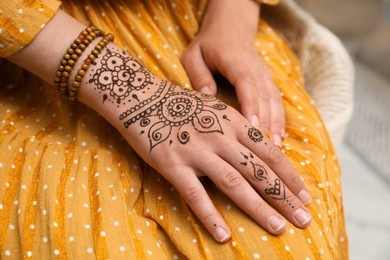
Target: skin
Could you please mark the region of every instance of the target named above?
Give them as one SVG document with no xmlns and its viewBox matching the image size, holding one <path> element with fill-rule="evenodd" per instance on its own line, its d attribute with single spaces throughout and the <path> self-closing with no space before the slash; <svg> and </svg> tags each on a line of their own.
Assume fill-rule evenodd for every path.
<svg viewBox="0 0 390 260">
<path fill-rule="evenodd" d="M 282 234 L 286 227 L 286 218 L 297 227 L 303 228 L 308 226 L 311 220 L 311 214 L 305 206 L 311 199 L 306 187 L 299 176 L 278 147 L 248 121 L 242 114 L 213 97 L 194 91 L 184 91 L 181 87 L 174 85 L 155 76 L 115 44 L 109 43 L 88 70 L 82 81 L 78 94 L 78 100 L 98 112 L 120 132 L 135 151 L 149 164 L 174 185 L 212 236 L 219 242 L 227 242 L 231 236 L 230 229 L 213 204 L 198 177 L 207 175 L 222 192 L 231 198 L 234 202 L 260 225 L 273 234 Z M 29 45 L 8 59 L 30 71 L 47 82 L 52 83 L 59 61 L 72 41 L 86 26 L 59 10 L 56 15 Z M 74 67 L 79 68 L 82 62 L 100 39 L 98 38 L 88 46 Z M 75 75 L 75 70 L 70 75 L 71 80 Z"/>
<path fill-rule="evenodd" d="M 280 91 L 273 82 L 270 71 L 257 53 L 253 43 L 260 17 L 260 5 L 254 1 L 219 0 L 210 1 L 199 32 L 182 57 L 182 63 L 190 78 L 195 90 L 205 93 L 216 95 L 217 87 L 212 74 L 218 72 L 225 76 L 235 88 L 241 107 L 241 113 L 255 126 L 261 128 L 264 133 L 270 132 L 274 143 L 281 147 L 281 137 L 285 137 L 285 114 Z"/>
</svg>

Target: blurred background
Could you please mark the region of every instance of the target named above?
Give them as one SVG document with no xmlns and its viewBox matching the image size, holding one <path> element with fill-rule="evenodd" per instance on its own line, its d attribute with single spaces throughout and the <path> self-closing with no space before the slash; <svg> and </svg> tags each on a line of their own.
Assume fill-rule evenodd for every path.
<svg viewBox="0 0 390 260">
<path fill-rule="evenodd" d="M 345 136 L 344 143 L 337 148 L 343 175 L 344 201 L 347 230 L 349 236 L 351 260 L 367 259 L 386 260 L 390 259 L 390 0 L 296 0 L 300 6 L 313 15 L 317 21 L 332 31 L 343 41 L 353 60 L 355 68 L 354 111 Z"/>
</svg>

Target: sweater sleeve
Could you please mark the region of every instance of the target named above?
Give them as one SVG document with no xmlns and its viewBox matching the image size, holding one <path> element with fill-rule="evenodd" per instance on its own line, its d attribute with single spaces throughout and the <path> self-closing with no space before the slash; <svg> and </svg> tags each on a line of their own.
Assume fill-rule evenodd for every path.
<svg viewBox="0 0 390 260">
<path fill-rule="evenodd" d="M 56 0 L 2 0 L 0 2 L 0 57 L 6 57 L 15 53 L 31 42 L 35 37 L 39 33 L 55 14 L 62 2 Z"/>
</svg>

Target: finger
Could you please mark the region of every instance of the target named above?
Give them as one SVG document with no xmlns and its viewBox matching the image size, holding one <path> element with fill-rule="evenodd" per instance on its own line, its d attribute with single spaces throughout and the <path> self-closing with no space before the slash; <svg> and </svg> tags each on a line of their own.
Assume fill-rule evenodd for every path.
<svg viewBox="0 0 390 260">
<path fill-rule="evenodd" d="M 243 177 L 243 176 L 227 163 L 223 161 L 215 154 L 198 154 L 194 156 L 198 156 L 203 162 L 198 166 L 199 170 L 206 174 L 221 191 L 233 200 L 238 207 L 239 207 L 270 233 L 275 234 L 279 234 L 283 233 L 286 227 L 286 221 L 283 216 L 282 216 L 263 200 L 259 195 Z M 220 162 L 216 165 L 215 161 L 219 161 Z"/>
<path fill-rule="evenodd" d="M 240 104 L 242 114 L 246 118 L 251 122 L 254 127 L 259 127 L 259 101 L 257 97 L 258 95 L 258 85 L 256 73 L 254 69 L 253 59 L 249 58 L 240 57 L 225 55 L 220 55 L 216 60 L 216 69 L 221 72 L 221 74 L 227 78 L 231 84 L 235 87 L 237 95 L 238 100 Z"/>
<path fill-rule="evenodd" d="M 182 56 L 181 61 L 193 85 L 194 89 L 202 93 L 213 95 L 216 95 L 217 89 L 215 81 L 212 74 L 207 66 L 204 61 L 201 51 L 199 47 L 194 47 L 190 49 Z"/>
<path fill-rule="evenodd" d="M 177 167 L 169 170 L 169 174 L 164 176 L 174 176 L 174 178 L 167 178 L 176 188 L 186 202 L 197 216 L 204 226 L 214 238 L 217 241 L 222 243 L 228 241 L 231 236 L 231 232 L 228 226 L 215 207 L 209 197 L 203 186 L 195 174 L 194 169 L 187 167 Z"/>
<path fill-rule="evenodd" d="M 303 228 L 310 224 L 312 218 L 310 213 L 300 200 L 288 188 L 284 183 L 265 163 L 249 150 L 242 146 L 229 142 L 219 151 L 217 153 L 219 156 L 235 168 L 261 195 L 265 200 L 293 223 L 297 227 Z"/>
<path fill-rule="evenodd" d="M 270 121 L 269 130 L 271 134 L 273 142 L 280 147 L 282 146 L 282 138 L 285 132 L 285 113 L 281 94 L 279 90 L 276 86 L 272 79 L 271 75 L 268 68 L 264 72 L 262 76 L 270 94 L 269 99 L 269 105 L 270 111 L 269 115 L 270 117 Z"/>
<path fill-rule="evenodd" d="M 246 147 L 251 151 L 267 165 L 271 168 L 274 173 L 280 178 L 293 193 L 299 197 L 302 202 L 306 205 L 311 201 L 311 197 L 306 186 L 298 174 L 290 163 L 287 158 L 282 152 L 280 148 L 272 143 L 261 131 L 252 127 L 243 127 L 243 131 L 237 137 L 240 143 Z"/>
<path fill-rule="evenodd" d="M 263 133 L 268 133 L 269 129 L 270 117 L 270 101 L 268 89 L 265 84 L 265 82 L 261 76 L 260 77 L 259 75 L 261 84 L 259 84 L 259 91 L 258 89 L 259 97 L 259 110 L 260 128 Z"/>
</svg>

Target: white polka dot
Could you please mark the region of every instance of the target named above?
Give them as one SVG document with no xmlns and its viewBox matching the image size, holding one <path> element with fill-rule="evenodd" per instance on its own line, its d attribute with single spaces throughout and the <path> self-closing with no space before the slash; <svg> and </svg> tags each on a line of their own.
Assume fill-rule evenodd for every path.
<svg viewBox="0 0 390 260">
<path fill-rule="evenodd" d="M 84 148 L 87 144 L 86 141 L 82 141 L 81 144 Z"/>
<path fill-rule="evenodd" d="M 30 257 L 31 257 L 33 253 L 31 253 L 33 252 L 29 250 L 27 253 L 27 256 Z"/>
<path fill-rule="evenodd" d="M 9 227 L 9 229 L 13 230 L 15 227 L 14 225 L 10 224 Z"/>
<path fill-rule="evenodd" d="M 23 14 L 23 9 L 19 8 L 21 9 L 18 9 L 18 13 L 21 14 Z"/>
<path fill-rule="evenodd" d="M 30 229 L 34 229 L 35 227 L 35 225 L 34 224 L 30 224 Z"/>
<path fill-rule="evenodd" d="M 72 213 L 68 213 L 67 217 L 70 218 L 74 217 L 73 216 L 73 214 Z"/>
<path fill-rule="evenodd" d="M 125 246 L 120 246 L 119 250 L 123 252 L 126 250 Z"/>
<path fill-rule="evenodd" d="M 180 228 L 179 227 L 175 227 L 175 229 L 176 231 L 180 231 Z"/>
<path fill-rule="evenodd" d="M 307 240 L 310 245 L 312 242 L 310 238 L 307 239 Z"/>
<path fill-rule="evenodd" d="M 193 243 L 197 243 L 197 239 L 193 239 L 192 241 Z"/>
<path fill-rule="evenodd" d="M 54 227 L 58 227 L 58 223 L 55 221 L 54 220 L 53 225 Z"/>
<path fill-rule="evenodd" d="M 177 208 L 175 207 L 172 208 L 173 211 L 177 211 Z"/>
<path fill-rule="evenodd" d="M 112 200 L 117 200 L 117 198 L 118 197 L 114 196 L 113 195 Z"/>
<path fill-rule="evenodd" d="M 69 239 L 70 242 L 73 242 L 74 241 L 74 237 L 72 236 L 70 236 Z"/>
<path fill-rule="evenodd" d="M 286 251 L 290 252 L 290 247 L 286 245 L 285 248 Z"/>
<path fill-rule="evenodd" d="M 246 230 L 242 227 L 240 227 L 238 228 L 239 232 L 244 232 Z"/>
<path fill-rule="evenodd" d="M 255 253 L 254 255 L 253 253 L 253 257 L 256 259 L 259 259 L 260 258 L 260 254 L 259 253 Z"/>
<path fill-rule="evenodd" d="M 235 247 L 236 245 L 236 241 L 232 241 L 232 246 Z"/>
<path fill-rule="evenodd" d="M 163 214 L 162 216 L 161 214 L 159 218 L 161 219 L 159 220 L 161 220 L 165 219 L 164 218 Z"/>
<path fill-rule="evenodd" d="M 142 230 L 138 229 L 137 232 L 138 234 L 142 234 Z"/>
<path fill-rule="evenodd" d="M 93 251 L 93 249 L 91 248 L 87 248 L 87 253 L 92 253 Z"/>
<path fill-rule="evenodd" d="M 175 260 L 179 258 L 178 255 L 174 254 L 173 256 L 173 260 L 174 258 Z"/>
<path fill-rule="evenodd" d="M 61 252 L 57 249 L 55 249 L 54 252 L 55 255 L 59 255 L 60 253 Z"/>
<path fill-rule="evenodd" d="M 149 33 L 148 33 L 144 36 L 148 39 L 149 39 L 153 36 Z"/>
<path fill-rule="evenodd" d="M 88 229 L 92 228 L 91 227 L 91 225 L 89 224 L 85 224 L 85 228 Z"/>
<path fill-rule="evenodd" d="M 24 32 L 24 28 L 19 28 L 19 32 L 22 33 Z"/>
<path fill-rule="evenodd" d="M 8 250 L 4 250 L 6 251 L 4 252 L 6 256 L 10 256 L 11 254 L 12 253 Z"/>
<path fill-rule="evenodd" d="M 39 12 L 43 12 L 44 10 L 44 8 L 39 8 L 38 10 Z"/>
<path fill-rule="evenodd" d="M 43 209 L 45 210 L 42 210 L 42 214 L 45 215 L 47 214 L 47 210 Z"/>
<path fill-rule="evenodd" d="M 265 241 L 269 240 L 268 239 L 268 237 L 266 236 L 262 236 L 262 240 Z"/>
<path fill-rule="evenodd" d="M 289 231 L 292 235 L 293 234 L 295 233 L 294 229 L 291 228 Z"/>
<path fill-rule="evenodd" d="M 119 226 L 119 221 L 114 221 L 114 226 L 117 227 Z"/>
<path fill-rule="evenodd" d="M 153 253 L 152 251 L 148 250 L 147 249 L 147 253 L 150 255 L 154 254 Z"/>
<path fill-rule="evenodd" d="M 230 210 L 232 206 L 229 204 L 227 204 L 226 207 L 226 209 Z"/>
<path fill-rule="evenodd" d="M 46 243 L 48 242 L 48 238 L 47 237 L 43 237 L 42 240 L 45 244 Z"/>
</svg>

